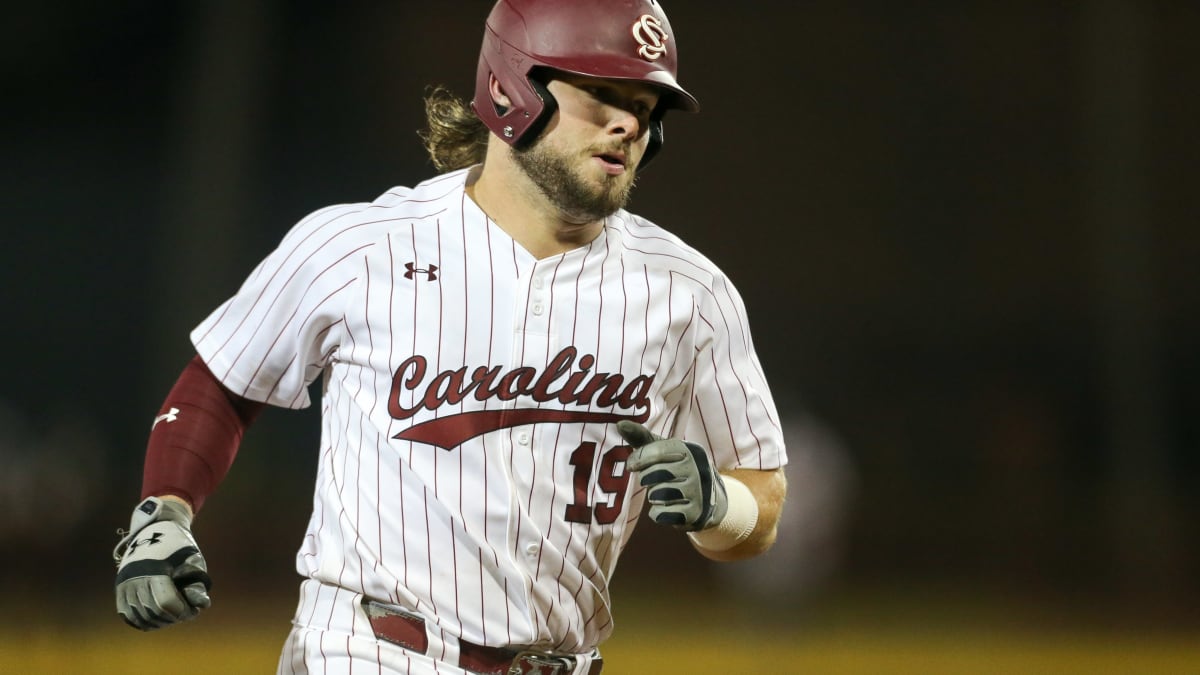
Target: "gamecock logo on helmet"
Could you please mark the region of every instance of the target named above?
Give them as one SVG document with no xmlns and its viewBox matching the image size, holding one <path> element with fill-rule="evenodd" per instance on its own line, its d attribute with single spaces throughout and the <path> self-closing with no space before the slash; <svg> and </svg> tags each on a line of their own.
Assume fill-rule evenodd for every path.
<svg viewBox="0 0 1200 675">
<path fill-rule="evenodd" d="M 643 15 L 632 25 L 632 32 L 634 39 L 642 46 L 637 50 L 640 56 L 650 61 L 656 60 L 663 56 L 667 50 L 666 43 L 668 36 L 666 31 L 659 19 L 651 15 Z"/>
</svg>

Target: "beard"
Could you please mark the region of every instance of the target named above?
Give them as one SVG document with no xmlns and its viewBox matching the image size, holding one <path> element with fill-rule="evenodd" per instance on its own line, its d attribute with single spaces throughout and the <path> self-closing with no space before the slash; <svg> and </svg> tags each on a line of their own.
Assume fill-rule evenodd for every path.
<svg viewBox="0 0 1200 675">
<path fill-rule="evenodd" d="M 627 168 L 627 175 L 613 176 L 605 175 L 599 185 L 586 179 L 565 154 L 539 139 L 528 147 L 514 149 L 515 162 L 550 202 L 569 221 L 580 223 L 600 221 L 623 207 L 628 203 L 635 180 L 635 169 Z M 591 156 L 597 149 L 587 150 L 586 155 Z"/>
</svg>

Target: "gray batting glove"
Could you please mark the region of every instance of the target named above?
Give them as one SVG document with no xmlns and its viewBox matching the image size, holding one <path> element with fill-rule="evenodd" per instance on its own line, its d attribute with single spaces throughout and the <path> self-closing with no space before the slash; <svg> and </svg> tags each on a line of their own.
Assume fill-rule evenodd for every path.
<svg viewBox="0 0 1200 675">
<path fill-rule="evenodd" d="M 676 439 L 665 439 L 654 434 L 640 424 L 626 419 L 617 423 L 618 432 L 635 449 L 627 462 L 627 469 L 641 473 L 640 484 L 649 488 L 647 499 L 650 504 L 649 516 L 656 522 L 683 531 L 699 531 L 718 523 L 725 517 L 728 505 L 725 487 L 720 475 L 713 466 L 706 451 L 697 444 Z"/>
<path fill-rule="evenodd" d="M 125 533 L 112 554 L 117 565 L 115 585 L 117 611 L 129 625 L 144 631 L 148 631 L 191 619 L 212 604 L 208 592 L 211 584 L 204 559 L 190 530 L 191 517 L 184 505 L 150 496 L 133 510 L 129 531 Z"/>
</svg>

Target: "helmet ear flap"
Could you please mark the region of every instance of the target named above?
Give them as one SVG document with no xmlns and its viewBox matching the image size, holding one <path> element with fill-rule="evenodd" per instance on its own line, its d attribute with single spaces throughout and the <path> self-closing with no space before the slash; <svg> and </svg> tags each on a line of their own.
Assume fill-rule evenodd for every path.
<svg viewBox="0 0 1200 675">
<path fill-rule="evenodd" d="M 546 84 L 532 72 L 528 78 L 529 84 L 541 100 L 543 104 L 542 110 L 538 115 L 526 128 L 514 145 L 518 147 L 527 146 L 540 136 L 542 131 L 558 109 L 557 101 L 551 93 Z"/>
<path fill-rule="evenodd" d="M 648 131 L 648 143 L 638 166 L 638 170 L 644 169 L 658 152 L 663 144 L 663 126 L 661 115 L 650 120 Z"/>
</svg>

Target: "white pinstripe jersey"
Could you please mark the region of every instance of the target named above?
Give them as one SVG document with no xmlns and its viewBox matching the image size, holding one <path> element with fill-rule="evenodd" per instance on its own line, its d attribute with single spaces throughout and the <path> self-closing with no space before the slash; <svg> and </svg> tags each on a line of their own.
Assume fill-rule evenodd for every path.
<svg viewBox="0 0 1200 675">
<path fill-rule="evenodd" d="M 309 405 L 307 385 L 323 373 L 322 436 L 313 514 L 296 562 L 300 574 L 422 612 L 439 630 L 478 644 L 519 645 L 581 653 L 610 635 L 609 579 L 642 508 L 644 491 L 624 468 L 628 452 L 612 422 L 634 417 L 659 434 L 685 437 L 709 448 L 718 467 L 775 469 L 786 462 L 777 413 L 750 338 L 743 303 L 730 282 L 709 260 L 660 227 L 622 210 L 609 217 L 594 242 L 561 255 L 537 261 L 497 226 L 464 194 L 465 170 L 407 188 L 394 188 L 371 203 L 334 206 L 313 213 L 297 224 L 232 297 L 191 333 L 200 356 L 228 388 L 250 399 L 295 409 Z"/>
</svg>

